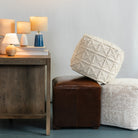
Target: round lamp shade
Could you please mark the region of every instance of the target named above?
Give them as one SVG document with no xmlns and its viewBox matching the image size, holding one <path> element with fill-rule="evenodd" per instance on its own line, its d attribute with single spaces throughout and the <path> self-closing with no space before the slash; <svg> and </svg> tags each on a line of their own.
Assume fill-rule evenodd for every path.
<svg viewBox="0 0 138 138">
<path fill-rule="evenodd" d="M 18 22 L 17 23 L 17 33 L 20 34 L 29 34 L 31 31 L 31 26 L 30 22 L 20 21 Z"/>
<path fill-rule="evenodd" d="M 33 31 L 47 31 L 48 27 L 48 17 L 42 17 L 32 16 L 34 17 L 30 17 L 31 29 Z"/>
<path fill-rule="evenodd" d="M 15 31 L 15 21 L 11 19 L 0 19 L 0 35 L 3 36 L 7 33 L 14 33 Z"/>
<path fill-rule="evenodd" d="M 16 33 L 7 33 L 4 38 L 2 42 L 4 44 L 13 44 L 18 45 L 19 43 L 19 41 Z"/>
</svg>

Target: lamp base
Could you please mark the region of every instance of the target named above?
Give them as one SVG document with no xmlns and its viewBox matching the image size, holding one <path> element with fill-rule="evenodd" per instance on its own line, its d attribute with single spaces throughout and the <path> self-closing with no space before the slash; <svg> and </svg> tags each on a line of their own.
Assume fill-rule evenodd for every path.
<svg viewBox="0 0 138 138">
<path fill-rule="evenodd" d="M 41 33 L 37 33 L 35 36 L 35 40 L 34 45 L 36 47 L 43 47 L 44 46 L 43 39 L 43 35 Z"/>
<path fill-rule="evenodd" d="M 28 42 L 26 34 L 22 34 L 20 41 L 20 46 L 22 47 L 26 47 L 28 44 Z"/>
<path fill-rule="evenodd" d="M 8 46 L 7 46 L 6 50 L 6 54 L 9 56 L 14 56 L 16 53 L 16 47 L 14 45 L 10 45 Z"/>
</svg>

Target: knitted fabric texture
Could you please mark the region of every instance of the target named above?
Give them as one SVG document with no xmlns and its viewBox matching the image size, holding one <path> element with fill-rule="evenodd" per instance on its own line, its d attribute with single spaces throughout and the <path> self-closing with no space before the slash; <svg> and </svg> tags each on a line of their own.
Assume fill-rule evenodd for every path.
<svg viewBox="0 0 138 138">
<path fill-rule="evenodd" d="M 101 124 L 106 125 L 114 126 L 134 130 L 138 129 L 138 79 L 126 78 L 119 78 L 115 79 L 106 85 L 102 85 L 101 102 Z"/>
<path fill-rule="evenodd" d="M 82 39 L 81 39 L 74 52 L 71 61 L 71 66 L 72 70 L 73 70 L 96 81 L 100 83 L 104 83 L 105 84 L 109 82 L 115 78 L 119 71 L 123 62 L 124 56 L 124 52 L 117 46 L 111 43 L 100 38 L 94 36 L 84 35 Z"/>
</svg>

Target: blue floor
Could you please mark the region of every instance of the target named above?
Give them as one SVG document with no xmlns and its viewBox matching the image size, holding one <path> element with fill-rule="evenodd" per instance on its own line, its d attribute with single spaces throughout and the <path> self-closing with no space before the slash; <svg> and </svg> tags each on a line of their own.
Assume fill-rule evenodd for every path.
<svg viewBox="0 0 138 138">
<path fill-rule="evenodd" d="M 51 130 L 50 136 L 46 136 L 45 133 L 45 120 L 41 119 L 42 120 L 0 120 L 0 138 L 39 138 L 43 137 L 54 138 L 138 138 L 138 131 L 132 131 L 124 129 L 122 129 L 114 127 L 102 126 L 98 129 L 90 129 L 92 128 L 86 129 L 69 129 Z"/>
</svg>

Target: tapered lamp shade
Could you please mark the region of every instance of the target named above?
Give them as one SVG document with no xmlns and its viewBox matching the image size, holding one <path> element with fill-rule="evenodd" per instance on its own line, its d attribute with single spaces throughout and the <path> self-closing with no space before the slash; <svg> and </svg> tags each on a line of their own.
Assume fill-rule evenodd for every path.
<svg viewBox="0 0 138 138">
<path fill-rule="evenodd" d="M 14 33 L 15 31 L 15 21 L 11 19 L 0 19 L 0 35 L 3 36 L 7 33 Z"/>
<path fill-rule="evenodd" d="M 17 33 L 20 34 L 29 34 L 31 31 L 31 26 L 30 22 L 19 21 L 21 22 L 17 22 Z"/>
<path fill-rule="evenodd" d="M 37 32 L 43 31 L 47 31 L 48 27 L 48 17 L 42 17 L 32 16 L 34 17 L 30 17 L 31 26 L 31 30 L 34 31 L 39 31 Z"/>
<path fill-rule="evenodd" d="M 4 44 L 9 44 L 18 45 L 19 43 L 19 41 L 16 33 L 7 33 L 4 38 L 2 42 Z"/>
</svg>

